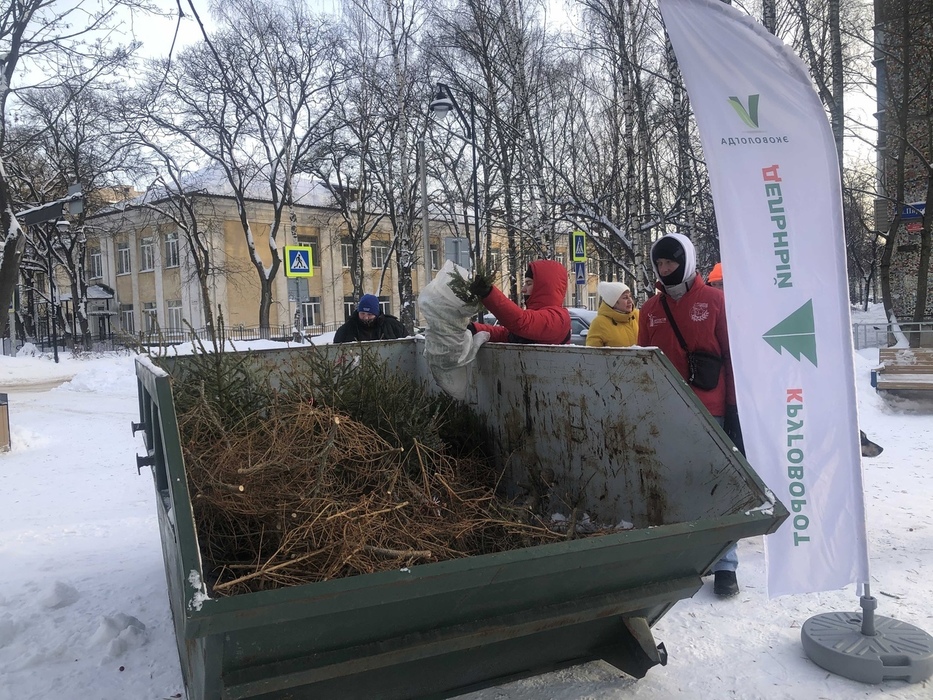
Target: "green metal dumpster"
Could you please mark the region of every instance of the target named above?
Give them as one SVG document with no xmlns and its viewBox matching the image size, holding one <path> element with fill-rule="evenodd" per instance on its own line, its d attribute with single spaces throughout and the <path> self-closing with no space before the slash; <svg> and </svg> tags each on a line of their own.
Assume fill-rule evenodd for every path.
<svg viewBox="0 0 933 700">
<path fill-rule="evenodd" d="M 137 360 L 140 420 L 133 428 L 144 432 L 147 455 L 137 456 L 137 468 L 150 467 L 154 480 L 169 594 L 184 679 L 190 700 L 221 698 L 441 698 L 591 659 L 603 659 L 637 678 L 666 659 L 665 647 L 654 642 L 650 629 L 678 600 L 692 596 L 701 585 L 701 577 L 736 540 L 775 531 L 788 514 L 732 445 L 663 355 L 649 348 L 610 349 L 489 344 L 480 351 L 472 367 L 468 405 L 486 420 L 505 486 L 515 493 L 525 468 L 533 464 L 549 467 L 563 502 L 583 504 L 593 519 L 631 522 L 635 528 L 618 533 L 281 589 L 214 599 L 206 586 L 174 411 L 170 376 L 147 359 Z M 365 343 L 389 366 L 422 382 L 433 383 L 423 357 L 423 339 Z M 256 352 L 257 361 L 285 365 L 290 355 L 307 349 Z M 363 350 L 343 345 L 326 349 L 336 357 Z M 185 358 L 179 357 L 171 371 L 184 370 Z"/>
</svg>

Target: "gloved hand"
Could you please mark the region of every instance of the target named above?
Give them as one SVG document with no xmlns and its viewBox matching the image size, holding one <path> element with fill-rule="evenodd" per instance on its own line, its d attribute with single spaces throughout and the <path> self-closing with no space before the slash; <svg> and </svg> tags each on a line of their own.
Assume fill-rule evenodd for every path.
<svg viewBox="0 0 933 700">
<path fill-rule="evenodd" d="M 470 322 L 467 327 L 467 328 L 471 334 L 472 335 L 476 335 L 477 331 L 475 324 L 472 322 Z"/>
<path fill-rule="evenodd" d="M 483 275 L 477 275 L 471 282 L 468 289 L 469 289 L 470 293 L 481 299 L 489 295 L 492 289 L 492 285 L 488 278 Z"/>
</svg>

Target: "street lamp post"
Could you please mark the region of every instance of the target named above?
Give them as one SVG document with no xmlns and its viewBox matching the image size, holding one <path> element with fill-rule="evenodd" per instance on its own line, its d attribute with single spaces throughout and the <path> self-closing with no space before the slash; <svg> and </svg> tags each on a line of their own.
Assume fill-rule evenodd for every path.
<svg viewBox="0 0 933 700">
<path fill-rule="evenodd" d="M 467 134 L 467 139 L 471 145 L 472 159 L 472 184 L 474 203 L 474 271 L 479 267 L 481 259 L 480 208 L 478 185 L 478 171 L 477 156 L 478 146 L 475 125 L 476 116 L 474 99 L 472 93 L 466 91 L 469 102 L 469 119 L 466 118 L 451 89 L 444 83 L 438 82 L 436 94 L 430 105 L 430 110 L 441 118 L 445 117 L 448 112 L 453 111 L 463 127 Z M 468 214 L 465 218 L 465 225 L 469 230 Z"/>
<path fill-rule="evenodd" d="M 47 272 L 49 280 L 49 290 L 50 294 L 49 307 L 49 315 L 50 331 L 53 348 L 53 354 L 55 363 L 59 362 L 58 350 L 57 345 L 58 340 L 57 333 L 57 321 L 56 286 L 54 281 L 53 240 L 49 236 L 47 255 Z M 54 224 L 60 236 L 67 236 L 70 230 L 70 224 L 67 220 L 61 219 Z"/>
<path fill-rule="evenodd" d="M 432 278 L 432 263 L 430 247 L 429 214 L 427 191 L 427 184 L 425 143 L 423 138 L 418 138 L 417 143 L 417 155 L 421 204 L 424 270 L 422 290 L 429 284 Z"/>
<path fill-rule="evenodd" d="M 47 244 L 46 259 L 47 267 L 46 272 L 48 280 L 49 292 L 49 298 L 47 314 L 47 318 L 49 326 L 49 335 L 52 341 L 54 359 L 57 364 L 59 361 L 57 350 L 57 338 L 55 320 L 54 316 L 55 308 L 54 302 L 55 296 L 55 288 L 53 274 L 53 263 L 51 247 L 51 237 L 47 237 Z"/>
</svg>

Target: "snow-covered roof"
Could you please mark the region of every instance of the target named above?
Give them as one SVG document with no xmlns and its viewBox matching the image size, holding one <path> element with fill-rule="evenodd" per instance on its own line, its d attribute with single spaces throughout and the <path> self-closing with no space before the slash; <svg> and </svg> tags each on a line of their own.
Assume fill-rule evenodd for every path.
<svg viewBox="0 0 933 700">
<path fill-rule="evenodd" d="M 223 169 L 215 163 L 183 177 L 182 188 L 187 193 L 198 193 L 222 197 L 234 197 L 234 191 Z M 335 204 L 332 194 L 321 181 L 303 174 L 293 176 L 292 186 L 295 204 L 305 206 L 329 207 Z M 110 213 L 134 206 L 161 201 L 171 196 L 175 190 L 160 186 L 150 188 L 140 196 L 116 203 L 100 213 Z M 245 189 L 247 198 L 262 201 L 272 201 L 268 181 L 262 173 L 254 176 Z"/>
<path fill-rule="evenodd" d="M 88 287 L 87 290 L 87 300 L 108 300 L 114 298 L 114 290 L 108 286 L 96 284 Z M 69 301 L 72 299 L 72 295 L 70 291 L 65 291 L 59 297 L 59 301 Z"/>
</svg>

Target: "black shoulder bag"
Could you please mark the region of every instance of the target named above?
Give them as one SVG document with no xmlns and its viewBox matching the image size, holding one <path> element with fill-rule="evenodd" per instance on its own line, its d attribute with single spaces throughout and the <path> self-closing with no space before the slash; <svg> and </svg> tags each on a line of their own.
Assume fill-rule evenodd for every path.
<svg viewBox="0 0 933 700">
<path fill-rule="evenodd" d="M 687 382 L 701 390 L 712 390 L 718 385 L 723 361 L 722 357 L 703 351 L 689 351 L 681 333 L 670 312 L 666 297 L 662 295 L 661 302 L 666 315 L 681 346 L 686 353 L 688 364 L 688 373 Z"/>
</svg>

